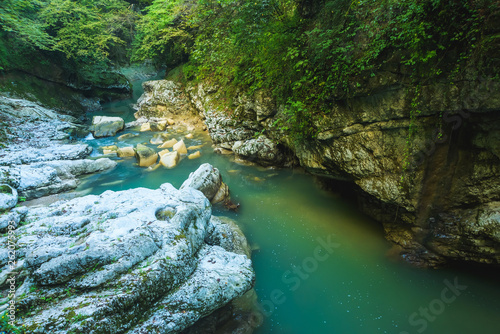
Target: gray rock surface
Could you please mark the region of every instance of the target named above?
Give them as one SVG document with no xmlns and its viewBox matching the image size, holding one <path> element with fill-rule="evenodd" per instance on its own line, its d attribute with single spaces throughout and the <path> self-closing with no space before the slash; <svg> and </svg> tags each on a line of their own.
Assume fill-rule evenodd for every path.
<svg viewBox="0 0 500 334">
<path fill-rule="evenodd" d="M 96 138 L 103 137 L 115 136 L 117 132 L 123 130 L 125 126 L 124 120 L 120 117 L 95 116 L 94 116 L 92 121 L 92 125 L 90 129 Z"/>
<path fill-rule="evenodd" d="M 469 77 L 453 85 L 439 82 L 422 85 L 418 103 L 419 113 L 414 117 L 412 94 L 407 90 L 404 73 L 397 73 L 399 65 L 390 60 L 364 84 L 354 90 L 349 98 L 344 97 L 334 98 L 328 113 L 318 112 L 313 121 L 316 135 L 306 140 L 298 140 L 277 124 L 282 124 L 290 117 L 283 106 L 276 105 L 265 92 L 257 92 L 249 96 L 237 91 L 231 98 L 233 105 L 229 106 L 222 104 L 223 91 L 205 82 L 188 83 L 186 89 L 192 103 L 204 117 L 217 151 L 224 154 L 234 152 L 240 157 L 265 165 L 270 164 L 299 165 L 317 176 L 351 183 L 361 190 L 359 200 L 362 210 L 383 224 L 386 236 L 394 245 L 393 253 L 416 265 L 437 267 L 451 261 L 466 261 L 498 265 L 500 261 L 500 243 L 497 238 L 500 230 L 499 216 L 493 213 L 485 215 L 500 201 L 500 100 L 497 93 L 500 89 L 498 81 L 491 78 Z M 253 135 L 257 132 L 263 134 L 262 143 Z M 415 131 L 410 137 L 410 124 Z"/>
<path fill-rule="evenodd" d="M 78 183 L 77 176 L 100 171 L 114 167 L 115 163 L 108 159 L 92 160 L 82 160 L 91 153 L 92 149 L 89 145 L 71 141 L 71 135 L 76 131 L 81 131 L 82 127 L 74 117 L 59 114 L 52 110 L 44 108 L 32 102 L 7 98 L 0 96 L 0 143 L 5 146 L 0 150 L 0 183 L 5 183 L 17 189 L 20 195 L 29 199 L 74 189 Z"/>
<path fill-rule="evenodd" d="M 24 219 L 28 211 L 29 210 L 25 207 L 17 207 L 4 214 L 0 214 L 0 233 L 6 233 L 8 228 L 9 224 L 11 224 L 15 227 L 17 227 L 20 222 Z M 1 264 L 0 264 L 1 267 L 3 265 Z"/>
<path fill-rule="evenodd" d="M 207 163 L 200 166 L 196 171 L 191 173 L 186 181 L 181 185 L 180 189 L 189 188 L 196 189 L 200 191 L 212 202 L 222 187 L 225 190 L 227 186 L 222 182 L 222 178 L 218 169 Z M 220 199 L 217 201 L 221 201 Z M 228 196 L 228 190 L 227 193 Z"/>
<path fill-rule="evenodd" d="M 93 195 L 55 203 L 47 207 L 30 208 L 24 218 L 27 223 L 16 230 L 18 263 L 14 271 L 18 272 L 17 281 L 20 285 L 16 292 L 18 315 L 23 317 L 22 322 L 30 333 L 165 333 L 177 333 L 249 290 L 253 286 L 254 274 L 250 260 L 246 254 L 246 241 L 238 229 L 227 228 L 231 223 L 221 223 L 219 219 L 211 216 L 211 206 L 207 198 L 199 191 L 189 187 L 177 190 L 169 183 L 155 190 L 140 188 L 117 192 L 108 191 L 98 196 Z M 8 288 L 5 281 L 11 270 L 6 265 L 6 256 L 0 251 L 0 292 Z M 5 309 L 4 298 L 0 298 L 0 313 Z M 224 240 L 224 235 L 230 235 L 230 242 Z M 5 237 L 0 237 L 0 243 L 5 243 Z"/>
<path fill-rule="evenodd" d="M 103 171 L 116 167 L 116 162 L 106 158 L 102 158 L 95 160 L 65 160 L 36 163 L 29 165 L 24 165 L 20 166 L 20 183 L 18 188 L 20 195 L 26 197 L 26 199 L 31 199 L 75 189 L 79 183 L 78 176 Z"/>
<path fill-rule="evenodd" d="M 278 148 L 275 142 L 272 141 L 268 138 L 262 135 L 257 138 L 250 139 L 245 141 L 238 141 L 233 144 L 232 149 L 235 153 L 239 155 L 248 160 L 257 162 L 263 165 L 272 165 L 281 164 L 284 157 Z"/>
<path fill-rule="evenodd" d="M 1 184 L 0 182 L 0 211 L 10 209 L 14 207 L 17 203 L 18 199 L 18 193 L 16 189 L 7 184 Z"/>
</svg>

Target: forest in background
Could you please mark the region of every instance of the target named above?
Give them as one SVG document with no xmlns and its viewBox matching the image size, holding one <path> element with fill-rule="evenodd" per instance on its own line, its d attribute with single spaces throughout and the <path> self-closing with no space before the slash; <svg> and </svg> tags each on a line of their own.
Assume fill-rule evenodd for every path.
<svg viewBox="0 0 500 334">
<path fill-rule="evenodd" d="M 208 80 L 230 92 L 241 90 L 250 93 L 263 89 L 268 90 L 278 103 L 285 106 L 289 118 L 281 126 L 297 137 L 314 135 L 314 118 L 329 112 L 333 102 L 367 93 L 363 88 L 382 69 L 387 71 L 387 63 L 399 65 L 389 69 L 402 75 L 404 83 L 417 99 L 420 86 L 436 81 L 454 82 L 483 75 L 498 80 L 499 18 L 500 1 L 491 0 L 423 0 L 264 0 L 260 1 L 238 0 L 149 0 L 135 1 L 113 0 L 4 0 L 0 9 L 0 70 L 25 69 L 38 62 L 57 62 L 68 70 L 95 72 L 134 62 L 152 61 L 156 66 L 167 66 L 167 70 L 182 65 L 183 77 L 192 80 Z M 418 104 L 413 110 L 418 114 Z"/>
</svg>

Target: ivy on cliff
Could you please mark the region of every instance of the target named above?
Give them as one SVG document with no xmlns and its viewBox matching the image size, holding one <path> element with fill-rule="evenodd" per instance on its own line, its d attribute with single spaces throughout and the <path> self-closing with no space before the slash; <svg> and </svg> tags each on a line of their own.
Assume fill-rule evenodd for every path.
<svg viewBox="0 0 500 334">
<path fill-rule="evenodd" d="M 161 0 L 155 0 L 141 23 L 138 53 L 143 57 L 166 61 L 165 54 L 182 53 L 184 60 L 189 54 L 189 67 L 198 77 L 217 82 L 228 89 L 239 87 L 250 93 L 262 88 L 272 91 L 277 102 L 286 106 L 286 117 L 281 124 L 297 138 L 314 136 L 314 123 L 331 109 L 332 102 L 367 93 L 364 89 L 390 57 L 397 66 L 396 71 L 402 74 L 402 82 L 409 87 L 435 80 L 458 80 L 471 60 L 475 60 L 475 65 L 482 63 L 482 69 L 494 68 L 483 55 L 498 46 L 498 36 L 487 31 L 499 9 L 499 2 L 491 0 L 384 0 L 265 0 L 256 2 L 248 0 L 210 0 L 165 2 Z"/>
</svg>

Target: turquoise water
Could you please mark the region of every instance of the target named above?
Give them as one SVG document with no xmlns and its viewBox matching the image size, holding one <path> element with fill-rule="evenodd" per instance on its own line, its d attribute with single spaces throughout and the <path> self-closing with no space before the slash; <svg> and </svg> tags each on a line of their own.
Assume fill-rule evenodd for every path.
<svg viewBox="0 0 500 334">
<path fill-rule="evenodd" d="M 135 157 L 119 160 L 117 168 L 111 171 L 86 178 L 78 190 L 98 194 L 108 190 L 120 190 L 138 187 L 156 188 L 164 182 L 170 182 L 177 188 L 200 164 L 208 162 L 221 170 L 224 181 L 229 185 L 233 202 L 240 203 L 240 210 L 236 213 L 217 206 L 213 208 L 214 214 L 230 216 L 238 222 L 254 249 L 252 257 L 256 274 L 257 307 L 260 311 L 263 322 L 254 333 L 312 334 L 349 333 L 443 333 L 463 334 L 473 333 L 500 334 L 499 318 L 500 312 L 500 288 L 497 274 L 466 270 L 423 270 L 410 267 L 404 263 L 392 261 L 387 255 L 390 245 L 384 238 L 381 226 L 358 211 L 355 204 L 339 195 L 321 190 L 313 181 L 313 177 L 297 170 L 277 170 L 239 165 L 231 157 L 214 154 L 206 133 L 196 133 L 193 139 L 184 139 L 187 146 L 204 144 L 201 158 L 193 160 L 183 159 L 176 168 L 168 170 L 162 167 L 153 171 L 136 166 Z M 95 155 L 99 154 L 99 146 L 115 144 L 126 146 L 147 142 L 153 133 L 142 133 L 137 137 L 118 143 L 115 137 L 89 141 L 95 148 Z M 133 99 L 105 106 L 101 114 L 120 115 L 130 119 L 132 111 L 129 106 Z M 173 131 L 171 136 L 180 140 L 184 134 Z M 133 129 L 125 132 L 139 132 Z"/>
</svg>

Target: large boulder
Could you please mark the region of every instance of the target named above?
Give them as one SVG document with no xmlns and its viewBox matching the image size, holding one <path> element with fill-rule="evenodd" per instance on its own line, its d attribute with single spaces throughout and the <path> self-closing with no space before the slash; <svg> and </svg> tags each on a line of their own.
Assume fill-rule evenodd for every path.
<svg viewBox="0 0 500 334">
<path fill-rule="evenodd" d="M 146 146 L 142 144 L 138 144 L 136 147 L 135 154 L 140 167 L 148 167 L 156 163 L 158 159 L 158 155 L 155 150 Z"/>
<path fill-rule="evenodd" d="M 18 194 L 16 189 L 7 184 L 0 184 L 0 211 L 5 210 L 12 208 L 17 204 L 18 200 Z"/>
<path fill-rule="evenodd" d="M 180 189 L 183 189 L 188 187 L 196 189 L 200 191 L 213 203 L 215 198 L 219 202 L 223 200 L 218 196 L 216 197 L 217 194 L 221 192 L 225 193 L 226 195 L 224 199 L 229 196 L 229 192 L 226 185 L 222 182 L 222 178 L 218 169 L 207 163 L 200 166 L 194 173 L 190 173 L 189 177 L 182 185 Z"/>
<path fill-rule="evenodd" d="M 155 190 L 140 188 L 117 192 L 108 191 L 98 196 L 92 195 L 54 204 L 48 207 L 30 208 L 25 217 L 28 224 L 18 227 L 15 233 L 17 238 L 16 251 L 20 259 L 12 269 L 8 264 L 8 256 L 0 251 L 0 313 L 7 309 L 9 284 L 4 284 L 13 272 L 20 273 L 16 278 L 17 323 L 31 333 L 178 333 L 252 288 L 254 274 L 250 260 L 244 250 L 246 244 L 239 232 L 228 229 L 228 225 L 212 217 L 210 203 L 202 193 L 189 187 L 178 190 L 168 183 Z M 229 235 L 232 242 L 222 240 L 223 235 Z M 0 236 L 0 244 L 6 243 L 6 236 Z"/>
<path fill-rule="evenodd" d="M 245 141 L 236 141 L 232 147 L 232 150 L 237 154 L 243 157 L 248 160 L 256 162 L 262 165 L 268 165 L 279 164 L 283 160 L 283 156 L 276 144 L 265 136 L 260 136 L 259 138 L 255 138 Z"/>
<path fill-rule="evenodd" d="M 94 116 L 93 118 L 92 125 L 90 129 L 96 138 L 101 137 L 107 137 L 116 135 L 117 132 L 124 129 L 125 124 L 123 119 L 120 117 L 95 116 Z"/>
</svg>

